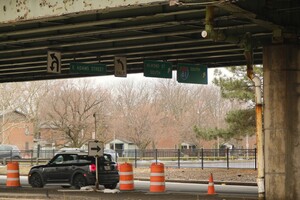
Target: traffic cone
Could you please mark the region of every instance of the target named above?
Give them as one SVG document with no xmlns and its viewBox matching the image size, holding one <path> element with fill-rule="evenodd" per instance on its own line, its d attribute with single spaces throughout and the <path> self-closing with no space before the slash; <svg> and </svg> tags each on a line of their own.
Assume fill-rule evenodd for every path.
<svg viewBox="0 0 300 200">
<path fill-rule="evenodd" d="M 215 188 L 214 187 L 213 176 L 211 172 L 208 185 L 208 193 L 207 194 L 211 195 L 215 194 Z"/>
</svg>

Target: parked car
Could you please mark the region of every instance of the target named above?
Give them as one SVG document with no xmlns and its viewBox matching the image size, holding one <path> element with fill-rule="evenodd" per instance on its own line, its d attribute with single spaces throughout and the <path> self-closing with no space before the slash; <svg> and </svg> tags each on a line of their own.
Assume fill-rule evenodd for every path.
<svg viewBox="0 0 300 200">
<path fill-rule="evenodd" d="M 119 155 L 118 154 L 115 150 L 111 149 L 104 149 L 104 153 L 109 154 L 111 155 L 112 159 L 116 162 L 117 162 Z"/>
<path fill-rule="evenodd" d="M 65 153 L 59 153 L 54 156 L 46 165 L 40 165 L 32 167 L 29 172 L 28 176 L 28 180 L 30 185 L 35 188 L 40 188 L 47 184 L 56 184 L 61 185 L 64 187 L 69 187 L 73 186 L 78 189 L 84 186 L 91 185 L 95 185 L 96 179 L 96 170 L 95 157 L 88 156 L 87 152 L 81 152 L 73 153 L 67 152 Z M 98 158 L 98 173 L 99 185 L 103 185 L 105 188 L 112 189 L 116 188 L 119 181 L 119 174 L 115 162 L 113 162 L 111 157 L 109 154 L 105 154 Z"/>
<path fill-rule="evenodd" d="M 85 150 L 78 148 L 73 148 L 66 147 L 59 149 L 56 153 L 56 154 L 63 153 L 74 153 L 87 152 L 87 150 Z"/>
<path fill-rule="evenodd" d="M 7 158 L 17 159 L 21 159 L 21 156 L 19 148 L 15 145 L 1 144 L 0 147 L 0 159 Z"/>
</svg>

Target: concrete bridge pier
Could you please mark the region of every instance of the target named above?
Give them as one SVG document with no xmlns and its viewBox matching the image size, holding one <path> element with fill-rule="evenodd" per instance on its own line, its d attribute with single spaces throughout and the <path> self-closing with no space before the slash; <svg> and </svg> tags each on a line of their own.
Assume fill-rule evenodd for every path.
<svg viewBox="0 0 300 200">
<path fill-rule="evenodd" d="M 265 196 L 267 200 L 300 200 L 300 45 L 273 45 L 264 47 L 263 54 L 264 78 L 264 128 L 265 140 L 264 144 L 265 154 Z"/>
</svg>

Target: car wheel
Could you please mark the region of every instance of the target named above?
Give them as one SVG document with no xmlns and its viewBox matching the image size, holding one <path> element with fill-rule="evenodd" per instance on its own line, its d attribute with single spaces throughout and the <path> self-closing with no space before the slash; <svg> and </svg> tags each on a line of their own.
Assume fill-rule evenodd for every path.
<svg viewBox="0 0 300 200">
<path fill-rule="evenodd" d="M 107 184 L 103 186 L 107 189 L 115 189 L 117 187 L 117 183 L 113 183 L 115 184 Z"/>
<path fill-rule="evenodd" d="M 81 174 L 77 174 L 74 178 L 73 181 L 73 185 L 76 189 L 80 189 L 82 187 L 86 186 L 86 181 L 85 177 Z"/>
<path fill-rule="evenodd" d="M 40 175 L 36 173 L 35 173 L 31 175 L 30 180 L 30 185 L 34 188 L 42 188 L 44 186 L 43 181 Z"/>
</svg>

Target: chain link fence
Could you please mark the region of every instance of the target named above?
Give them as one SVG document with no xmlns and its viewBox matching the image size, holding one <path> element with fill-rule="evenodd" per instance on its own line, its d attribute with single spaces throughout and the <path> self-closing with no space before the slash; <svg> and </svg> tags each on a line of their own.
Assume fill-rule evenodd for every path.
<svg viewBox="0 0 300 200">
<path fill-rule="evenodd" d="M 240 168 L 257 169 L 256 154 L 257 153 L 256 149 L 230 149 L 166 149 L 142 150 L 135 149 L 131 150 L 121 150 L 117 151 L 119 156 L 118 161 L 121 162 L 128 162 L 132 163 L 136 167 L 146 167 L 153 162 L 160 162 L 164 163 L 166 167 L 187 168 L 227 168 Z"/>
</svg>

